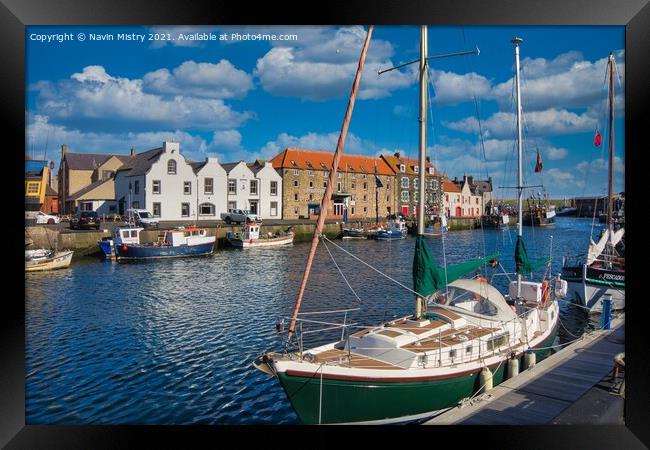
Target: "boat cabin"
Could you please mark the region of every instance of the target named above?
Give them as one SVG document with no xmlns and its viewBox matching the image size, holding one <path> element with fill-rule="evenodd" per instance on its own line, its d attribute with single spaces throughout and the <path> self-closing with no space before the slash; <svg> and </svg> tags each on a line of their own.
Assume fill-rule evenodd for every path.
<svg viewBox="0 0 650 450">
<path fill-rule="evenodd" d="M 167 245 L 175 247 L 183 245 L 195 245 L 213 240 L 213 238 L 207 236 L 207 230 L 203 228 L 190 227 L 186 228 L 179 228 L 169 231 L 167 231 L 158 236 L 158 242 L 162 245 Z"/>
<path fill-rule="evenodd" d="M 144 229 L 140 227 L 116 227 L 113 232 L 113 240 L 114 244 L 120 245 L 125 244 L 140 244 L 140 232 Z"/>
</svg>

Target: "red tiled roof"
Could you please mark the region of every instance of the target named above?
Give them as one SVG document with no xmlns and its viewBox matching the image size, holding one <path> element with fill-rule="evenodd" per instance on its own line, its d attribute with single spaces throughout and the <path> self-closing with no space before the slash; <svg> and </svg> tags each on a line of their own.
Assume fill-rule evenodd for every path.
<svg viewBox="0 0 650 450">
<path fill-rule="evenodd" d="M 443 192 L 449 192 L 460 193 L 462 192 L 460 188 L 454 183 L 448 179 L 444 179 L 443 182 Z"/>
<path fill-rule="evenodd" d="M 328 170 L 331 168 L 334 152 L 289 148 L 287 148 L 270 160 L 276 169 L 285 168 L 294 168 L 306 170 Z M 338 170 L 340 172 L 366 173 L 370 174 L 374 173 L 376 163 L 378 175 L 394 175 L 391 169 L 382 158 L 363 155 L 353 155 L 343 153 L 340 160 Z"/>
<path fill-rule="evenodd" d="M 393 155 L 380 155 L 392 169 L 396 174 L 404 173 L 408 175 L 417 175 L 413 168 L 415 166 L 419 166 L 419 159 L 401 157 L 399 158 Z M 434 167 L 434 175 L 441 175 L 430 162 L 426 162 L 425 164 L 427 168 Z M 400 164 L 405 164 L 405 172 L 400 171 Z M 428 172 L 428 170 L 426 175 L 431 176 Z"/>
</svg>

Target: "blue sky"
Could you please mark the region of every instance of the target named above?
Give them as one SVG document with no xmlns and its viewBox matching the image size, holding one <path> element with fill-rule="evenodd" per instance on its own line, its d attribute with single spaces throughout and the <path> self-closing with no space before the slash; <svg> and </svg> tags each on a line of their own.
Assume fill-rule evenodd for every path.
<svg viewBox="0 0 650 450">
<path fill-rule="evenodd" d="M 334 150 L 365 33 L 364 27 L 259 26 L 169 27 L 65 27 L 29 26 L 26 31 L 27 124 L 25 153 L 58 161 L 61 143 L 78 152 L 127 153 L 132 146 L 141 151 L 160 146 L 164 139 L 178 140 L 187 159 L 199 160 L 215 155 L 223 162 L 271 158 L 287 147 Z M 429 55 L 480 48 L 479 54 L 430 61 L 428 144 L 430 158 L 452 178 L 466 173 L 481 178 L 492 176 L 498 197 L 513 197 L 515 192 L 498 188 L 513 185 L 516 176 L 515 105 L 513 96 L 514 54 L 512 36 L 524 38 L 521 50 L 525 181 L 532 185 L 543 184 L 552 197 L 605 194 L 607 185 L 607 115 L 606 58 L 613 51 L 617 64 L 615 128 L 615 191 L 624 190 L 624 28 L 613 26 L 429 27 Z M 375 26 L 345 149 L 349 153 L 374 155 L 397 152 L 416 158 L 418 139 L 418 88 L 416 64 L 378 76 L 376 71 L 419 58 L 419 28 L 414 26 Z M 232 37 L 236 34 L 296 35 L 295 40 L 262 41 Z M 196 32 L 227 36 L 227 40 L 201 41 L 180 39 Z M 145 41 L 119 40 L 118 33 L 144 35 Z M 542 156 L 544 171 L 533 174 L 537 149 Z M 603 136 L 603 145 L 595 149 L 592 139 L 597 128 Z M 148 41 L 150 32 L 174 39 L 163 41 Z M 90 40 L 91 34 L 114 37 L 112 41 Z M 59 42 L 55 36 L 65 33 L 73 39 Z"/>
</svg>

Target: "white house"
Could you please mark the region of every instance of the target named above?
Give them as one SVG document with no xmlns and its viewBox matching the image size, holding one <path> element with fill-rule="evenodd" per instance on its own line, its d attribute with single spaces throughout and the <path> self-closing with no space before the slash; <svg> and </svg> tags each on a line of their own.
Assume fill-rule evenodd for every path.
<svg viewBox="0 0 650 450">
<path fill-rule="evenodd" d="M 264 219 L 282 219 L 282 176 L 274 169 L 271 161 L 264 161 L 256 160 L 255 162 L 248 165 L 258 181 L 258 185 L 259 201 L 257 214 Z"/>
<path fill-rule="evenodd" d="M 189 164 L 180 152 L 179 143 L 165 141 L 163 146 L 137 155 L 117 170 L 115 176 L 115 191 L 120 215 L 127 209 L 130 201 L 131 207 L 145 209 L 162 220 L 189 221 L 199 219 L 218 219 L 220 212 L 225 210 L 224 205 L 225 173 L 215 158 L 209 158 L 203 163 Z M 212 181 L 212 195 L 209 191 L 210 177 Z"/>
<path fill-rule="evenodd" d="M 251 210 L 251 213 L 258 214 L 260 198 L 259 181 L 255 176 L 255 174 L 244 161 L 234 163 L 227 163 L 222 165 L 227 173 L 227 208 Z"/>
<path fill-rule="evenodd" d="M 217 158 L 212 157 L 208 157 L 204 162 L 191 162 L 190 164 L 193 168 L 198 181 L 198 220 L 213 220 L 220 219 L 220 214 L 227 211 L 227 175 L 226 171 L 218 162 Z"/>
</svg>

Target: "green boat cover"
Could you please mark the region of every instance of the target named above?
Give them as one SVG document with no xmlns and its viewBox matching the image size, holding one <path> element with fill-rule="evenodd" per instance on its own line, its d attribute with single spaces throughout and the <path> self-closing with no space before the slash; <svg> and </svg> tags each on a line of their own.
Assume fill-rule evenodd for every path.
<svg viewBox="0 0 650 450">
<path fill-rule="evenodd" d="M 528 257 L 523 238 L 524 237 L 518 236 L 515 249 L 515 254 L 516 272 L 520 274 L 533 272 L 546 264 L 549 260 L 549 258 L 542 258 L 531 262 Z"/>
<path fill-rule="evenodd" d="M 481 266 L 497 258 L 497 254 L 486 257 L 468 261 L 447 267 L 447 273 L 445 278 L 445 269 L 437 265 L 434 259 L 423 235 L 418 235 L 416 239 L 416 244 L 414 256 L 413 267 L 414 290 L 425 297 L 445 287 L 445 279 L 450 283 L 461 277 L 466 273 L 476 269 Z"/>
</svg>

